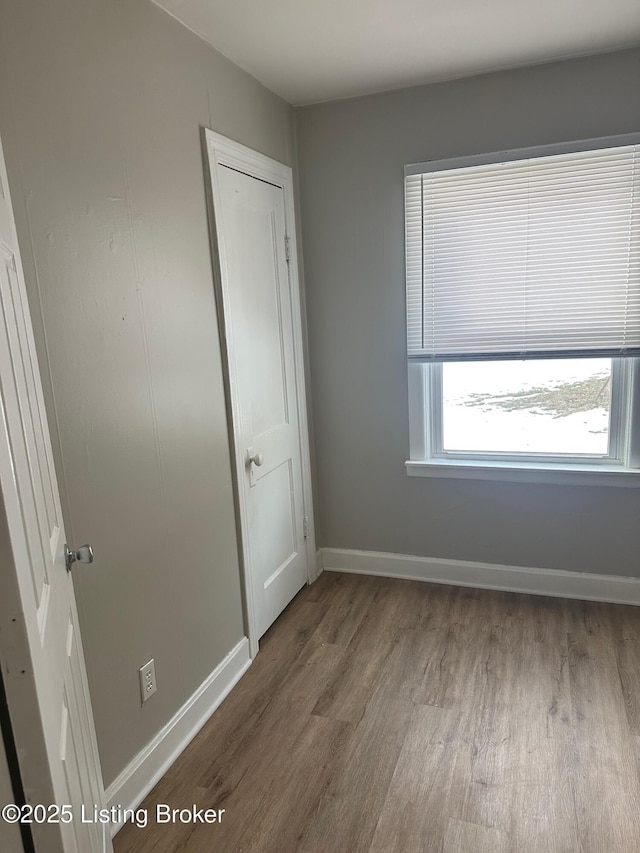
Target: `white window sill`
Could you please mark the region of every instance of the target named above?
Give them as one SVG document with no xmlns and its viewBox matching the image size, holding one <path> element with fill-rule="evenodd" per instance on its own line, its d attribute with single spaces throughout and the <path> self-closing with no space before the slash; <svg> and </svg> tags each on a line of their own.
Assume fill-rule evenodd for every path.
<svg viewBox="0 0 640 853">
<path fill-rule="evenodd" d="M 548 463 L 434 459 L 428 461 L 408 460 L 405 464 L 408 476 L 463 479 L 492 480 L 523 483 L 548 483 L 552 484 L 608 486 L 640 488 L 640 469 L 631 469 L 618 466 L 575 464 L 560 464 Z"/>
</svg>

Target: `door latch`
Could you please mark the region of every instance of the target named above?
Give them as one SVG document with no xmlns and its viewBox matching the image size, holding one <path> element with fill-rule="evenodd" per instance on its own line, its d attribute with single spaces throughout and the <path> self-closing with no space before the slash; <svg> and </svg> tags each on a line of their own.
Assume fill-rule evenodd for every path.
<svg viewBox="0 0 640 853">
<path fill-rule="evenodd" d="M 72 564 L 75 562 L 88 563 L 92 563 L 94 560 L 93 548 L 87 543 L 76 550 L 71 550 L 66 543 L 64 547 L 65 561 L 67 572 L 71 571 Z"/>
</svg>

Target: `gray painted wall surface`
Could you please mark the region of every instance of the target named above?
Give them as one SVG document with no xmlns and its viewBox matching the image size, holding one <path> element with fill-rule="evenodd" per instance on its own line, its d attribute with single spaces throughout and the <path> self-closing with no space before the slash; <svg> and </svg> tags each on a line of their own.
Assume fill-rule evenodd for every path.
<svg viewBox="0 0 640 853">
<path fill-rule="evenodd" d="M 75 543 L 92 542 L 97 562 L 74 570 L 102 767 L 107 785 L 178 709 L 244 634 L 225 402 L 213 288 L 199 126 L 207 126 L 291 165 L 294 147 L 292 109 L 147 0 L 0 0 L 0 121 L 47 398 L 69 538 Z M 156 659 L 158 694 L 140 709 L 137 669 L 152 656 Z"/>
<path fill-rule="evenodd" d="M 505 564 L 640 576 L 640 491 L 611 488 L 587 488 L 407 478 L 403 464 L 408 455 L 408 433 L 403 240 L 403 166 L 408 163 L 640 130 L 640 51 L 635 50 L 308 107 L 296 111 L 306 289 L 317 466 L 320 542 L 322 546 L 373 550 Z"/>
</svg>

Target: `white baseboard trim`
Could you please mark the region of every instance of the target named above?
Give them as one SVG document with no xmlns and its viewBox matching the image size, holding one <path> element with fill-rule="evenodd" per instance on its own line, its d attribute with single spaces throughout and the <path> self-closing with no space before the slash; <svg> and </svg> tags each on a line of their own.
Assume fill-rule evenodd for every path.
<svg viewBox="0 0 640 853">
<path fill-rule="evenodd" d="M 452 585 L 540 595 L 634 605 L 640 605 L 640 579 L 628 577 L 501 565 L 375 552 L 321 548 L 324 571 L 331 571 L 391 577 Z"/>
<path fill-rule="evenodd" d="M 249 653 L 249 640 L 245 637 L 234 647 L 174 716 L 132 760 L 106 790 L 105 795 L 108 807 L 136 808 L 206 722 L 246 671 L 252 662 Z M 112 835 L 116 834 L 122 825 L 122 821 L 112 825 Z"/>
</svg>

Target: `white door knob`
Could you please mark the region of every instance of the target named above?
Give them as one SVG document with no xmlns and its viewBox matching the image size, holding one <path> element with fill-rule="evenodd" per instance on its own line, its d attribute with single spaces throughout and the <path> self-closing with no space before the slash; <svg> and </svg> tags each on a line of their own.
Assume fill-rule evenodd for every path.
<svg viewBox="0 0 640 853">
<path fill-rule="evenodd" d="M 250 455 L 248 461 L 252 463 L 258 467 L 262 466 L 264 459 L 262 453 L 255 453 L 257 454 Z"/>
</svg>

